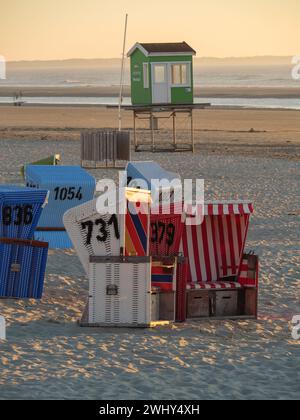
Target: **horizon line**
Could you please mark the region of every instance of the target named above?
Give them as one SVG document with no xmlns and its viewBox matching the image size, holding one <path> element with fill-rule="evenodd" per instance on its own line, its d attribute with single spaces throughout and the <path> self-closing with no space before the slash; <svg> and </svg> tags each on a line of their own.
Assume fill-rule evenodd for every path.
<svg viewBox="0 0 300 420">
<path fill-rule="evenodd" d="M 78 61 L 94 61 L 99 60 L 108 61 L 117 60 L 121 60 L 121 58 L 115 57 L 92 57 L 90 58 L 70 58 L 54 59 L 56 58 L 50 59 L 19 59 L 7 60 L 7 63 L 28 63 L 49 62 L 55 62 Z M 210 60 L 229 60 L 264 59 L 289 59 L 293 57 L 293 55 L 259 55 L 255 56 L 227 56 L 223 57 L 209 56 L 196 56 L 195 59 Z"/>
</svg>

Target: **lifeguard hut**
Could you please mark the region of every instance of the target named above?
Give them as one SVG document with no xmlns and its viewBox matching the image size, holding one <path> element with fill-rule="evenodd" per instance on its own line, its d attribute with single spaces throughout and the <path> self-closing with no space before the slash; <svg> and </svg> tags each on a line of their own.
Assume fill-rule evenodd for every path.
<svg viewBox="0 0 300 420">
<path fill-rule="evenodd" d="M 160 130 L 159 121 L 164 120 L 165 126 L 172 130 L 172 143 L 168 145 L 167 150 L 180 151 L 194 151 L 194 138 L 193 109 L 203 108 L 206 104 L 194 104 L 193 58 L 196 54 L 195 50 L 185 42 L 176 43 L 136 43 L 127 54 L 131 62 L 131 96 L 132 106 L 126 106 L 125 109 L 133 111 L 134 115 L 134 129 L 135 151 L 142 151 L 146 146 L 145 142 L 138 142 L 138 120 L 148 120 L 151 133 L 150 145 L 153 152 L 165 150 L 161 144 L 157 147 L 155 143 L 155 131 Z M 189 118 L 190 122 L 187 130 L 190 134 L 190 143 L 177 143 L 178 130 L 177 117 Z M 172 123 L 168 125 L 168 119 L 172 119 Z"/>
<path fill-rule="evenodd" d="M 163 105 L 170 104 L 174 105 L 193 104 L 194 100 L 193 85 L 193 58 L 197 52 L 185 42 L 180 43 L 136 43 L 128 53 L 131 60 L 131 91 L 132 105 L 136 105 L 145 106 L 163 104 Z"/>
</svg>

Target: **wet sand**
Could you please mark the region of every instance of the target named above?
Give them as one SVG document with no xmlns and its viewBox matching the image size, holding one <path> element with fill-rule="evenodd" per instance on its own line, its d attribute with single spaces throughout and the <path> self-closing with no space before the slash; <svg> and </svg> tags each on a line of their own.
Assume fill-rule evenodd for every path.
<svg viewBox="0 0 300 420">
<path fill-rule="evenodd" d="M 4 97 L 8 96 L 13 97 L 16 92 L 22 91 L 23 96 L 34 97 L 62 97 L 66 96 L 73 97 L 118 97 L 119 93 L 119 86 L 71 86 L 52 87 L 4 86 L 0 86 L 0 96 Z M 204 98 L 208 97 L 221 98 L 282 98 L 286 99 L 293 98 L 300 98 L 300 83 L 299 86 L 291 87 L 221 87 L 203 87 L 196 86 L 194 90 L 196 97 Z M 130 97 L 130 86 L 124 86 L 124 96 Z"/>
</svg>

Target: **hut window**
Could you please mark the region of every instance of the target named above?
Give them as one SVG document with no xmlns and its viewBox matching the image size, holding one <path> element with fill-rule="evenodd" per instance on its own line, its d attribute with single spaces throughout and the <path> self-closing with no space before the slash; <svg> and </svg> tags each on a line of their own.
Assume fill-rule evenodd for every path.
<svg viewBox="0 0 300 420">
<path fill-rule="evenodd" d="M 189 65 L 187 64 L 175 64 L 173 65 L 172 66 L 172 84 L 175 85 L 186 85 L 189 83 L 188 72 Z"/>
<path fill-rule="evenodd" d="M 147 89 L 149 88 L 149 67 L 148 63 L 144 63 L 143 66 L 143 74 L 144 84 L 144 88 Z"/>
<path fill-rule="evenodd" d="M 165 74 L 165 66 L 163 65 L 155 65 L 154 67 L 154 71 L 155 83 L 161 84 L 159 83 L 165 83 L 166 79 Z"/>
</svg>

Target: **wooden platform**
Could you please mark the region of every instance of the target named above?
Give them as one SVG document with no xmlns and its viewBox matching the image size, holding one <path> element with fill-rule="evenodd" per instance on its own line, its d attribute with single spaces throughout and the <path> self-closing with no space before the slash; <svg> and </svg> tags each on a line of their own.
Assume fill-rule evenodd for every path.
<svg viewBox="0 0 300 420">
<path fill-rule="evenodd" d="M 169 152 L 195 152 L 194 135 L 194 128 L 193 111 L 210 107 L 211 103 L 201 103 L 197 104 L 179 104 L 175 105 L 171 104 L 163 104 L 147 106 L 139 105 L 141 106 L 127 105 L 123 106 L 123 110 L 133 112 L 133 127 L 135 151 L 140 152 L 149 151 L 154 153 Z M 159 120 L 172 119 L 172 137 L 168 143 L 156 145 L 155 133 L 159 130 Z M 179 116 L 185 118 L 188 122 L 189 127 L 188 132 L 190 133 L 185 137 L 189 137 L 189 142 L 179 143 L 177 137 L 178 127 L 177 118 Z M 151 132 L 151 142 L 146 143 L 138 139 L 137 120 L 146 120 L 149 124 L 149 129 Z"/>
<path fill-rule="evenodd" d="M 146 105 L 123 105 L 122 108 L 126 111 L 151 112 L 160 112 L 179 111 L 177 112 L 183 111 L 200 109 L 204 109 L 210 107 L 212 103 L 200 103 L 198 104 L 195 103 L 191 104 L 179 104 L 175 105 L 171 104 L 166 104 L 150 105 L 152 106 Z"/>
</svg>

